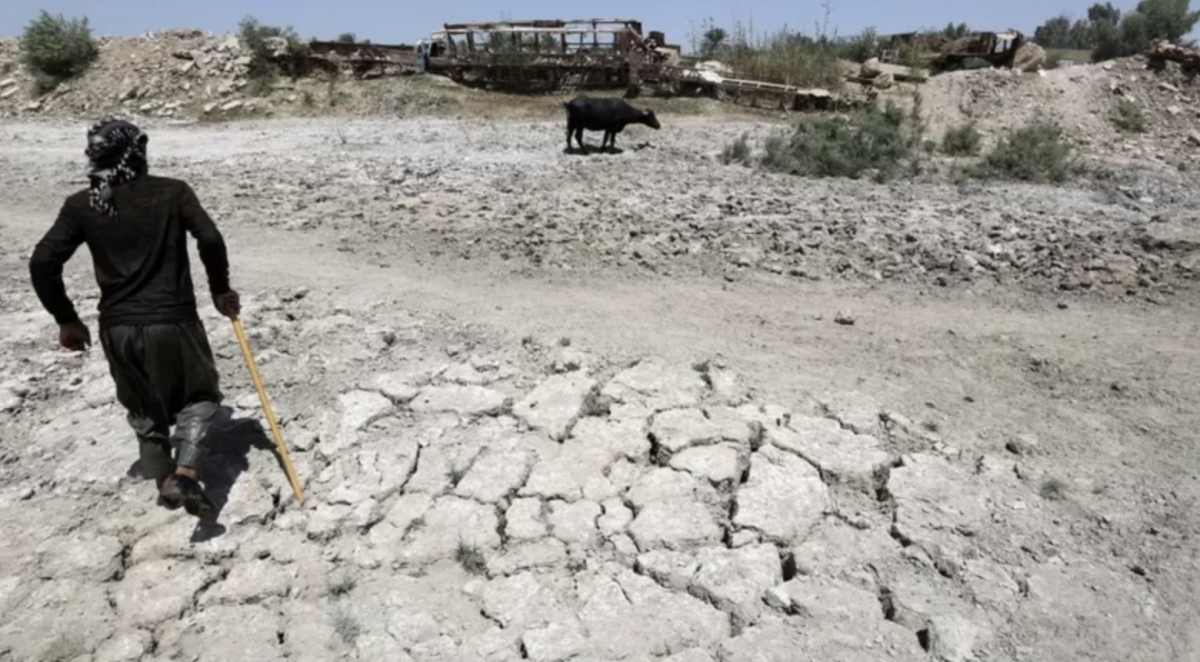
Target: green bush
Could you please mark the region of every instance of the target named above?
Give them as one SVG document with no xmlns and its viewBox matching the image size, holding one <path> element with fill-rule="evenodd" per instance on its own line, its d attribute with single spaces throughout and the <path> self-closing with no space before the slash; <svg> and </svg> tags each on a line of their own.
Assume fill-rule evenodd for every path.
<svg viewBox="0 0 1200 662">
<path fill-rule="evenodd" d="M 944 134 L 940 150 L 945 154 L 952 156 L 975 156 L 981 151 L 982 136 L 973 123 L 969 123 L 949 129 Z"/>
<path fill-rule="evenodd" d="M 702 59 L 718 59 L 734 70 L 738 76 L 747 79 L 803 87 L 813 87 L 833 90 L 840 89 L 844 82 L 844 66 L 839 57 L 846 47 L 844 42 L 822 33 L 812 36 L 785 28 L 768 35 L 758 33 L 753 25 L 737 23 L 731 31 L 718 27 L 709 20 L 704 23 L 702 34 L 693 37 L 694 47 Z M 874 41 L 873 33 L 868 33 L 861 43 L 862 49 Z"/>
<path fill-rule="evenodd" d="M 1134 102 L 1127 99 L 1120 99 L 1115 111 L 1111 118 L 1114 125 L 1119 131 L 1135 133 L 1145 133 L 1148 129 L 1148 121 L 1141 107 Z"/>
<path fill-rule="evenodd" d="M 1177 43 L 1193 31 L 1200 19 L 1200 11 L 1191 11 L 1189 0 L 1140 0 L 1134 9 L 1123 14 L 1110 7 L 1104 13 L 1103 20 L 1093 20 L 1091 37 L 1094 44 L 1092 60 L 1096 62 L 1139 54 L 1152 44 L 1163 40 Z"/>
<path fill-rule="evenodd" d="M 44 10 L 26 26 L 20 41 L 22 63 L 35 77 L 43 88 L 51 88 L 64 81 L 82 74 L 98 56 L 98 48 L 93 38 L 87 18 L 67 20 L 61 15 L 52 15 Z"/>
<path fill-rule="evenodd" d="M 1038 120 L 1010 132 L 989 152 L 976 172 L 980 175 L 1039 182 L 1061 182 L 1068 177 L 1074 165 L 1073 150 L 1062 129 L 1058 124 L 1050 121 Z"/>
<path fill-rule="evenodd" d="M 720 159 L 723 164 L 741 163 L 745 164 L 750 162 L 751 155 L 748 134 L 742 134 L 739 138 L 724 147 L 721 154 Z"/>
<path fill-rule="evenodd" d="M 880 180 L 889 179 L 904 163 L 914 161 L 921 142 L 920 130 L 911 117 L 890 101 L 882 108 L 873 104 L 854 117 L 822 117 L 803 120 L 789 133 L 773 135 L 764 145 L 766 153 L 761 164 L 768 169 L 796 175 L 818 177 L 844 177 L 857 178 L 872 170 Z"/>
<path fill-rule="evenodd" d="M 308 43 L 301 39 L 291 27 L 282 27 L 264 25 L 252 17 L 245 17 L 239 24 L 239 42 L 250 58 L 248 73 L 255 92 L 260 94 L 268 92 L 277 77 L 281 73 L 297 76 L 307 72 L 307 68 L 303 61 L 276 61 L 273 57 L 276 40 L 283 40 L 285 45 L 284 50 L 291 55 L 306 55 L 309 51 Z"/>
</svg>

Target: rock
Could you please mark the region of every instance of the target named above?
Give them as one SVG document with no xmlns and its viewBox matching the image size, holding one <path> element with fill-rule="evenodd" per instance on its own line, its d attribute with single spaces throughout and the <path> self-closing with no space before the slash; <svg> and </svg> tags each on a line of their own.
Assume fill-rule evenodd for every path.
<svg viewBox="0 0 1200 662">
<path fill-rule="evenodd" d="M 488 560 L 488 572 L 491 577 L 509 575 L 527 570 L 561 568 L 569 562 L 566 543 L 554 538 L 543 538 L 532 542 L 509 544 L 504 553 Z"/>
<path fill-rule="evenodd" d="M 370 424 L 391 412 L 393 408 L 392 402 L 378 392 L 358 390 L 339 395 L 336 413 L 326 413 L 322 422 L 317 450 L 327 459 L 331 460 L 358 442 L 359 438 L 358 433 Z"/>
<path fill-rule="evenodd" d="M 570 375 L 554 375 L 540 385 L 523 399 L 514 405 L 513 414 L 533 429 L 544 431 L 553 439 L 559 441 L 564 439 L 572 426 L 582 413 L 585 400 L 596 386 L 596 382 L 581 373 Z"/>
<path fill-rule="evenodd" d="M 442 380 L 449 383 L 464 385 L 485 385 L 493 380 L 470 364 L 458 364 L 448 368 L 439 375 Z"/>
<path fill-rule="evenodd" d="M 351 514 L 354 510 L 350 506 L 342 505 L 320 504 L 310 513 L 305 531 L 310 540 L 319 541 L 327 541 L 337 536 L 341 529 L 342 524 Z"/>
<path fill-rule="evenodd" d="M 902 466 L 893 470 L 887 486 L 896 503 L 894 531 L 902 540 L 918 545 L 937 560 L 946 554 L 955 555 L 967 545 L 964 537 L 972 535 L 989 520 L 989 512 L 984 491 L 966 474 L 937 454 L 915 454 L 904 458 Z"/>
<path fill-rule="evenodd" d="M 708 653 L 700 649 L 690 649 L 665 658 L 661 658 L 662 662 L 716 662 L 716 660 Z"/>
<path fill-rule="evenodd" d="M 872 79 L 871 84 L 877 89 L 884 90 L 891 89 L 895 84 L 895 77 L 893 73 L 889 72 L 883 72 Z M 853 324 L 852 317 L 849 323 Z"/>
<path fill-rule="evenodd" d="M 550 503 L 551 511 L 547 519 L 550 525 L 552 534 L 558 539 L 568 544 L 577 543 L 589 547 L 594 546 L 598 543 L 599 533 L 595 523 L 602 513 L 601 505 L 588 501 L 581 501 L 573 503 L 555 501 Z"/>
<path fill-rule="evenodd" d="M 834 420 L 807 416 L 794 416 L 790 422 L 790 428 L 770 428 L 766 434 L 767 440 L 776 447 L 796 453 L 828 475 L 870 494 L 885 481 L 892 459 L 875 437 L 846 430 Z"/>
<path fill-rule="evenodd" d="M 482 386 L 431 386 L 422 389 L 409 405 L 417 413 L 452 412 L 466 417 L 496 415 L 502 413 L 509 405 L 509 399 L 501 393 Z"/>
<path fill-rule="evenodd" d="M 624 632 L 645 652 L 652 655 L 672 654 L 695 648 L 710 648 L 731 635 L 731 625 L 727 615 L 701 600 L 685 594 L 673 592 L 659 586 L 651 579 L 640 576 L 627 569 L 622 569 L 613 576 L 630 605 L 614 616 L 601 617 L 588 622 L 593 631 Z M 599 621 L 608 621 L 603 627 Z M 612 659 L 602 655 L 600 659 Z"/>
<path fill-rule="evenodd" d="M 1200 131 L 1192 131 L 1188 133 L 1188 141 L 1194 146 L 1200 146 Z"/>
<path fill-rule="evenodd" d="M 699 371 L 683 366 L 668 367 L 661 360 L 645 360 L 615 376 L 602 390 L 602 394 L 624 404 L 637 404 L 653 412 L 682 407 L 692 407 L 698 405 L 706 394 L 708 389 Z"/>
<path fill-rule="evenodd" d="M 1002 611 L 1007 611 L 1014 607 L 1020 592 L 1020 587 L 1005 567 L 985 560 L 974 559 L 966 561 L 963 576 L 972 593 L 973 598 L 977 603 Z"/>
<path fill-rule="evenodd" d="M 424 517 L 425 524 L 411 534 L 409 542 L 398 552 L 398 557 L 402 562 L 422 564 L 453 558 L 460 544 L 466 544 L 487 552 L 500 546 L 497 514 L 493 507 L 454 497 L 444 497 L 436 501 Z"/>
<path fill-rule="evenodd" d="M 16 393 L 12 388 L 0 387 L 0 412 L 9 412 L 16 411 L 23 403 L 23 398 Z"/>
<path fill-rule="evenodd" d="M 393 372 L 377 375 L 370 382 L 371 386 L 379 391 L 396 405 L 404 405 L 414 399 L 420 391 L 420 384 L 414 383 L 413 375 Z"/>
<path fill-rule="evenodd" d="M 602 503 L 603 515 L 595 521 L 602 534 L 609 536 L 625 531 L 633 519 L 633 512 L 619 499 L 611 499 Z"/>
<path fill-rule="evenodd" d="M 809 575 L 820 573 L 836 576 L 847 576 L 894 557 L 899 553 L 900 545 L 885 529 L 859 529 L 832 518 L 827 518 L 811 531 L 806 540 L 793 548 L 793 557 L 798 573 Z"/>
<path fill-rule="evenodd" d="M 125 550 L 121 542 L 114 536 L 75 533 L 68 536 L 58 536 L 39 547 L 38 551 L 39 561 L 37 569 L 37 577 L 44 579 L 59 579 L 73 576 L 96 581 L 104 581 L 115 578 L 122 570 L 122 556 Z"/>
<path fill-rule="evenodd" d="M 515 540 L 534 540 L 542 538 L 548 535 L 548 527 L 542 520 L 542 514 L 543 502 L 536 498 L 519 498 L 513 500 L 505 515 L 506 526 L 505 533 L 508 538 Z"/>
<path fill-rule="evenodd" d="M 850 313 L 843 311 L 838 311 L 835 316 L 834 320 L 836 324 L 847 326 L 853 326 L 856 322 L 855 317 Z"/>
<path fill-rule="evenodd" d="M 243 101 L 239 100 L 231 100 L 221 105 L 220 108 L 223 112 L 228 112 L 236 110 L 243 107 L 245 105 Z"/>
<path fill-rule="evenodd" d="M 863 78 L 874 78 L 884 73 L 879 58 L 870 58 L 860 66 L 859 76 Z"/>
<path fill-rule="evenodd" d="M 531 628 L 555 621 L 566 609 L 566 604 L 558 589 L 550 581 L 554 575 L 548 575 L 546 582 L 539 576 L 529 572 L 524 572 L 512 576 L 493 579 L 484 586 L 482 593 L 482 611 L 505 628 Z"/>
<path fill-rule="evenodd" d="M 698 567 L 691 581 L 691 592 L 705 598 L 718 608 L 732 615 L 737 622 L 743 625 L 755 624 L 763 605 L 763 598 L 766 591 L 783 581 L 782 567 L 778 550 L 772 545 L 753 545 L 736 549 L 706 549 L 697 554 Z"/>
<path fill-rule="evenodd" d="M 112 590 L 112 597 L 122 621 L 132 627 L 146 627 L 179 617 L 192 606 L 196 594 L 211 581 L 215 571 L 190 562 L 162 559 L 138 563 L 126 572 L 125 576 Z M 163 586 L 172 586 L 170 591 L 161 590 Z"/>
<path fill-rule="evenodd" d="M 927 625 L 929 652 L 934 658 L 943 662 L 965 662 L 970 659 L 974 659 L 974 649 L 982 630 L 968 619 L 956 614 L 940 614 L 930 618 Z"/>
<path fill-rule="evenodd" d="M 564 447 L 576 447 L 597 453 L 597 457 L 607 457 L 610 461 L 625 458 L 633 462 L 643 462 L 648 460 L 651 447 L 644 420 L 629 420 L 621 421 L 596 417 L 580 419 L 571 430 L 571 437 L 564 443 Z"/>
<path fill-rule="evenodd" d="M 641 475 L 627 492 L 625 499 L 636 511 L 656 503 L 679 500 L 686 501 L 702 501 L 715 504 L 719 499 L 715 490 L 708 483 L 701 482 L 688 473 L 660 467 L 651 470 Z"/>
<path fill-rule="evenodd" d="M 537 662 L 557 662 L 575 658 L 586 649 L 587 640 L 580 624 L 574 618 L 550 624 L 542 628 L 527 631 L 522 637 L 522 644 L 528 658 Z"/>
<path fill-rule="evenodd" d="M 467 473 L 454 489 L 459 495 L 487 503 L 495 503 L 515 492 L 525 482 L 535 456 L 530 452 L 522 450 L 503 451 L 495 452 L 486 450 L 476 458 Z"/>
<path fill-rule="evenodd" d="M 748 628 L 737 637 L 722 642 L 717 650 L 717 658 L 723 662 L 790 662 L 794 660 L 837 660 L 841 662 L 878 662 L 882 660 L 901 660 L 907 662 L 916 662 L 929 659 L 911 633 L 891 623 L 884 622 L 873 628 L 843 626 L 836 629 L 799 630 L 788 624 L 769 624 L 759 627 Z"/>
<path fill-rule="evenodd" d="M 1010 438 L 1006 443 L 1006 449 L 1013 454 L 1025 456 L 1036 454 L 1039 446 L 1038 438 L 1034 435 L 1030 434 L 1023 434 Z"/>
<path fill-rule="evenodd" d="M 286 600 L 281 606 L 284 622 L 280 631 L 284 636 L 283 649 L 290 662 L 322 662 L 336 655 L 335 651 L 344 644 L 338 635 L 325 605 L 299 600 Z"/>
<path fill-rule="evenodd" d="M 420 449 L 417 441 L 407 437 L 386 439 L 374 449 L 359 454 L 359 463 L 364 487 L 370 489 L 372 482 L 378 486 L 370 494 L 378 501 L 386 500 L 398 492 L 405 486 L 416 470 Z M 366 477 L 378 476 L 377 482 Z"/>
<path fill-rule="evenodd" d="M 586 372 L 590 372 L 593 362 L 589 356 L 579 350 L 569 347 L 563 347 L 555 351 L 552 364 L 552 369 L 555 373 L 560 374 L 579 371 Z"/>
<path fill-rule="evenodd" d="M 739 481 L 748 466 L 748 449 L 734 444 L 723 443 L 711 446 L 689 448 L 671 457 L 670 464 L 672 468 L 688 472 L 699 478 L 704 478 L 715 484 L 734 484 Z"/>
<path fill-rule="evenodd" d="M 809 577 L 801 576 L 773 588 L 768 592 L 767 603 L 775 609 L 825 623 L 836 622 L 857 627 L 868 628 L 874 623 L 883 623 L 884 614 L 877 594 L 843 580 L 824 577 Z"/>
<path fill-rule="evenodd" d="M 1018 48 L 1012 59 L 1012 70 L 1028 73 L 1036 72 L 1043 67 L 1046 61 L 1046 54 L 1044 49 L 1039 45 L 1029 41 L 1025 41 Z"/>
<path fill-rule="evenodd" d="M 184 658 L 201 662 L 219 662 L 237 659 L 252 659 L 258 662 L 281 662 L 285 659 L 279 647 L 277 636 L 281 626 L 280 619 L 272 610 L 262 605 L 247 605 L 243 606 L 218 606 L 198 612 L 188 623 L 180 641 L 180 650 Z"/>
<path fill-rule="evenodd" d="M 972 606 L 957 596 L 957 592 L 952 585 L 947 586 L 947 581 L 932 569 L 909 566 L 885 581 L 886 594 L 889 596 L 890 620 L 914 633 L 919 632 L 927 627 L 929 619 L 934 616 L 949 614 L 972 614 Z"/>
<path fill-rule="evenodd" d="M 424 448 L 420 454 L 416 470 L 405 485 L 404 490 L 407 493 L 421 492 L 433 495 L 439 495 L 454 488 L 458 479 L 465 478 L 466 473 L 482 450 L 483 444 L 457 444 L 439 440 L 436 444 Z"/>
<path fill-rule="evenodd" d="M 830 505 L 828 491 L 815 467 L 796 456 L 768 445 L 752 455 L 749 479 L 737 492 L 737 507 L 733 522 L 736 526 L 756 529 L 772 540 L 787 544 L 799 543 L 819 521 Z"/>
<path fill-rule="evenodd" d="M 154 644 L 151 634 L 147 630 L 133 629 L 117 632 L 103 644 L 97 650 L 92 658 L 93 662 L 138 662 L 153 648 Z"/>
<path fill-rule="evenodd" d="M 1138 237 L 1139 244 L 1148 251 L 1181 252 L 1188 252 L 1200 249 L 1200 217 L 1188 216 L 1148 224 L 1145 228 L 1144 233 Z"/>
<path fill-rule="evenodd" d="M 596 445 L 584 446 L 566 442 L 562 447 L 562 452 L 556 457 L 539 461 L 533 467 L 525 484 L 519 491 L 520 496 L 534 496 L 550 499 L 556 498 L 571 501 L 582 498 L 584 489 L 593 478 L 603 476 L 605 469 L 612 463 L 612 454 L 607 448 Z"/>
<path fill-rule="evenodd" d="M 35 582 L 19 609 L 10 611 L 0 622 L 0 647 L 6 660 L 89 660 L 91 651 L 96 650 L 118 627 L 109 604 L 109 594 L 104 585 L 83 583 L 75 580 L 52 580 L 43 582 Z"/>
<path fill-rule="evenodd" d="M 291 576 L 285 568 L 274 561 L 254 559 L 247 561 L 240 561 L 234 565 L 225 579 L 206 591 L 201 600 L 201 605 L 206 607 L 215 604 L 236 604 L 259 602 L 270 597 L 282 597 L 288 594 L 292 581 Z"/>
<path fill-rule="evenodd" d="M 393 552 L 399 548 L 405 538 L 414 529 L 424 525 L 424 517 L 433 504 L 432 496 L 420 493 L 402 495 L 395 500 L 391 507 L 384 515 L 383 521 L 371 529 L 368 535 L 371 544 L 377 548 Z"/>
<path fill-rule="evenodd" d="M 676 499 L 667 501 L 655 502 L 641 508 L 628 530 L 642 551 L 663 547 L 670 549 L 684 549 L 706 544 L 715 544 L 720 541 L 723 531 L 705 505 L 690 499 Z"/>
<path fill-rule="evenodd" d="M 751 426 L 739 417 L 726 415 L 714 420 L 699 409 L 675 409 L 663 412 L 654 416 L 651 422 L 650 433 L 652 439 L 658 446 L 660 454 L 664 458 L 690 447 L 710 444 L 725 441 L 749 445 L 751 434 Z"/>
</svg>

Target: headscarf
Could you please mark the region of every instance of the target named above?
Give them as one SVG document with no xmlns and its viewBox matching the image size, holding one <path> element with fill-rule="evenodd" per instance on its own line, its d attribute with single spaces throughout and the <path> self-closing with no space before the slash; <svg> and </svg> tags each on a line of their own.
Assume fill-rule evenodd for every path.
<svg viewBox="0 0 1200 662">
<path fill-rule="evenodd" d="M 148 138 L 138 127 L 127 121 L 110 116 L 103 119 L 92 126 L 87 132 L 88 142 L 85 154 L 89 160 L 89 196 L 91 207 L 99 213 L 111 216 L 117 215 L 113 190 L 117 186 L 134 180 L 147 172 L 146 146 Z"/>
</svg>

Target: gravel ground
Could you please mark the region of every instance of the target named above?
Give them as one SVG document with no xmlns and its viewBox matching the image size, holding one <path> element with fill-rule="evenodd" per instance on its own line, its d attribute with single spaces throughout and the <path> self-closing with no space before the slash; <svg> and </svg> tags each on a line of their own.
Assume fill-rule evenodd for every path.
<svg viewBox="0 0 1200 662">
<path fill-rule="evenodd" d="M 1188 211 L 1196 190 L 1177 169 L 1141 160 L 1113 182 L 1049 187 L 949 183 L 947 162 L 894 185 L 782 178 L 716 161 L 721 145 L 746 131 L 761 139 L 772 124 L 681 118 L 621 136 L 622 155 L 565 155 L 562 123 L 431 120 L 284 120 L 222 125 L 147 125 L 155 171 L 189 179 L 228 235 L 255 350 L 307 494 L 297 505 L 274 457 L 230 330 L 205 306 L 230 405 L 207 475 L 225 506 L 215 528 L 155 508 L 98 351 L 77 357 L 53 350 L 53 330 L 29 290 L 24 259 L 65 195 L 81 185 L 82 123 L 0 124 L 0 275 L 0 509 L 0 659 L 25 660 L 311 659 L 532 660 L 1195 660 L 1199 454 L 1194 443 L 1200 370 L 1193 288 L 1199 244 Z M 81 311 L 95 306 L 84 250 L 67 271 Z"/>
<path fill-rule="evenodd" d="M 532 268 L 579 271 L 632 266 L 649 272 L 789 278 L 807 280 L 895 281 L 943 286 L 977 282 L 1019 285 L 1033 291 L 1082 290 L 1157 300 L 1193 285 L 1200 272 L 1194 218 L 1197 188 L 1190 176 L 1163 164 L 1139 163 L 1061 188 L 983 182 L 949 183 L 955 162 L 933 161 L 925 174 L 883 186 L 866 181 L 836 180 L 804 181 L 717 161 L 720 148 L 744 132 L 759 140 L 777 129 L 771 124 L 677 117 L 658 132 L 633 126 L 622 136 L 623 155 L 584 157 L 564 153 L 562 123 L 432 120 L 294 120 L 158 130 L 151 139 L 156 168 L 195 181 L 220 219 L 319 234 L 365 260 L 389 264 L 400 250 L 419 260 L 481 261 L 520 272 Z M 14 147 L 5 164 L 14 170 L 17 202 L 39 193 L 27 185 L 78 168 L 74 126 L 11 124 L 0 128 L 0 138 Z"/>
</svg>

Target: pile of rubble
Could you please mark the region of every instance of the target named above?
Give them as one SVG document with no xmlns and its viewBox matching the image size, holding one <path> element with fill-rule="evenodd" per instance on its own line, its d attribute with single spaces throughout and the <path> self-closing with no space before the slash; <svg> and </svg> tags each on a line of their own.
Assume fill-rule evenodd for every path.
<svg viewBox="0 0 1200 662">
<path fill-rule="evenodd" d="M 181 117 L 203 112 L 268 109 L 268 101 L 248 95 L 250 58 L 243 50 L 236 35 L 217 36 L 202 30 L 184 29 L 158 32 L 136 37 L 98 37 L 99 56 L 83 76 L 65 83 L 45 94 L 40 94 L 33 77 L 20 66 L 19 40 L 14 38 L 0 39 L 0 71 L 6 71 L 0 78 L 0 117 L 39 115 L 95 115 L 116 111 L 132 115 L 156 117 Z"/>
</svg>

